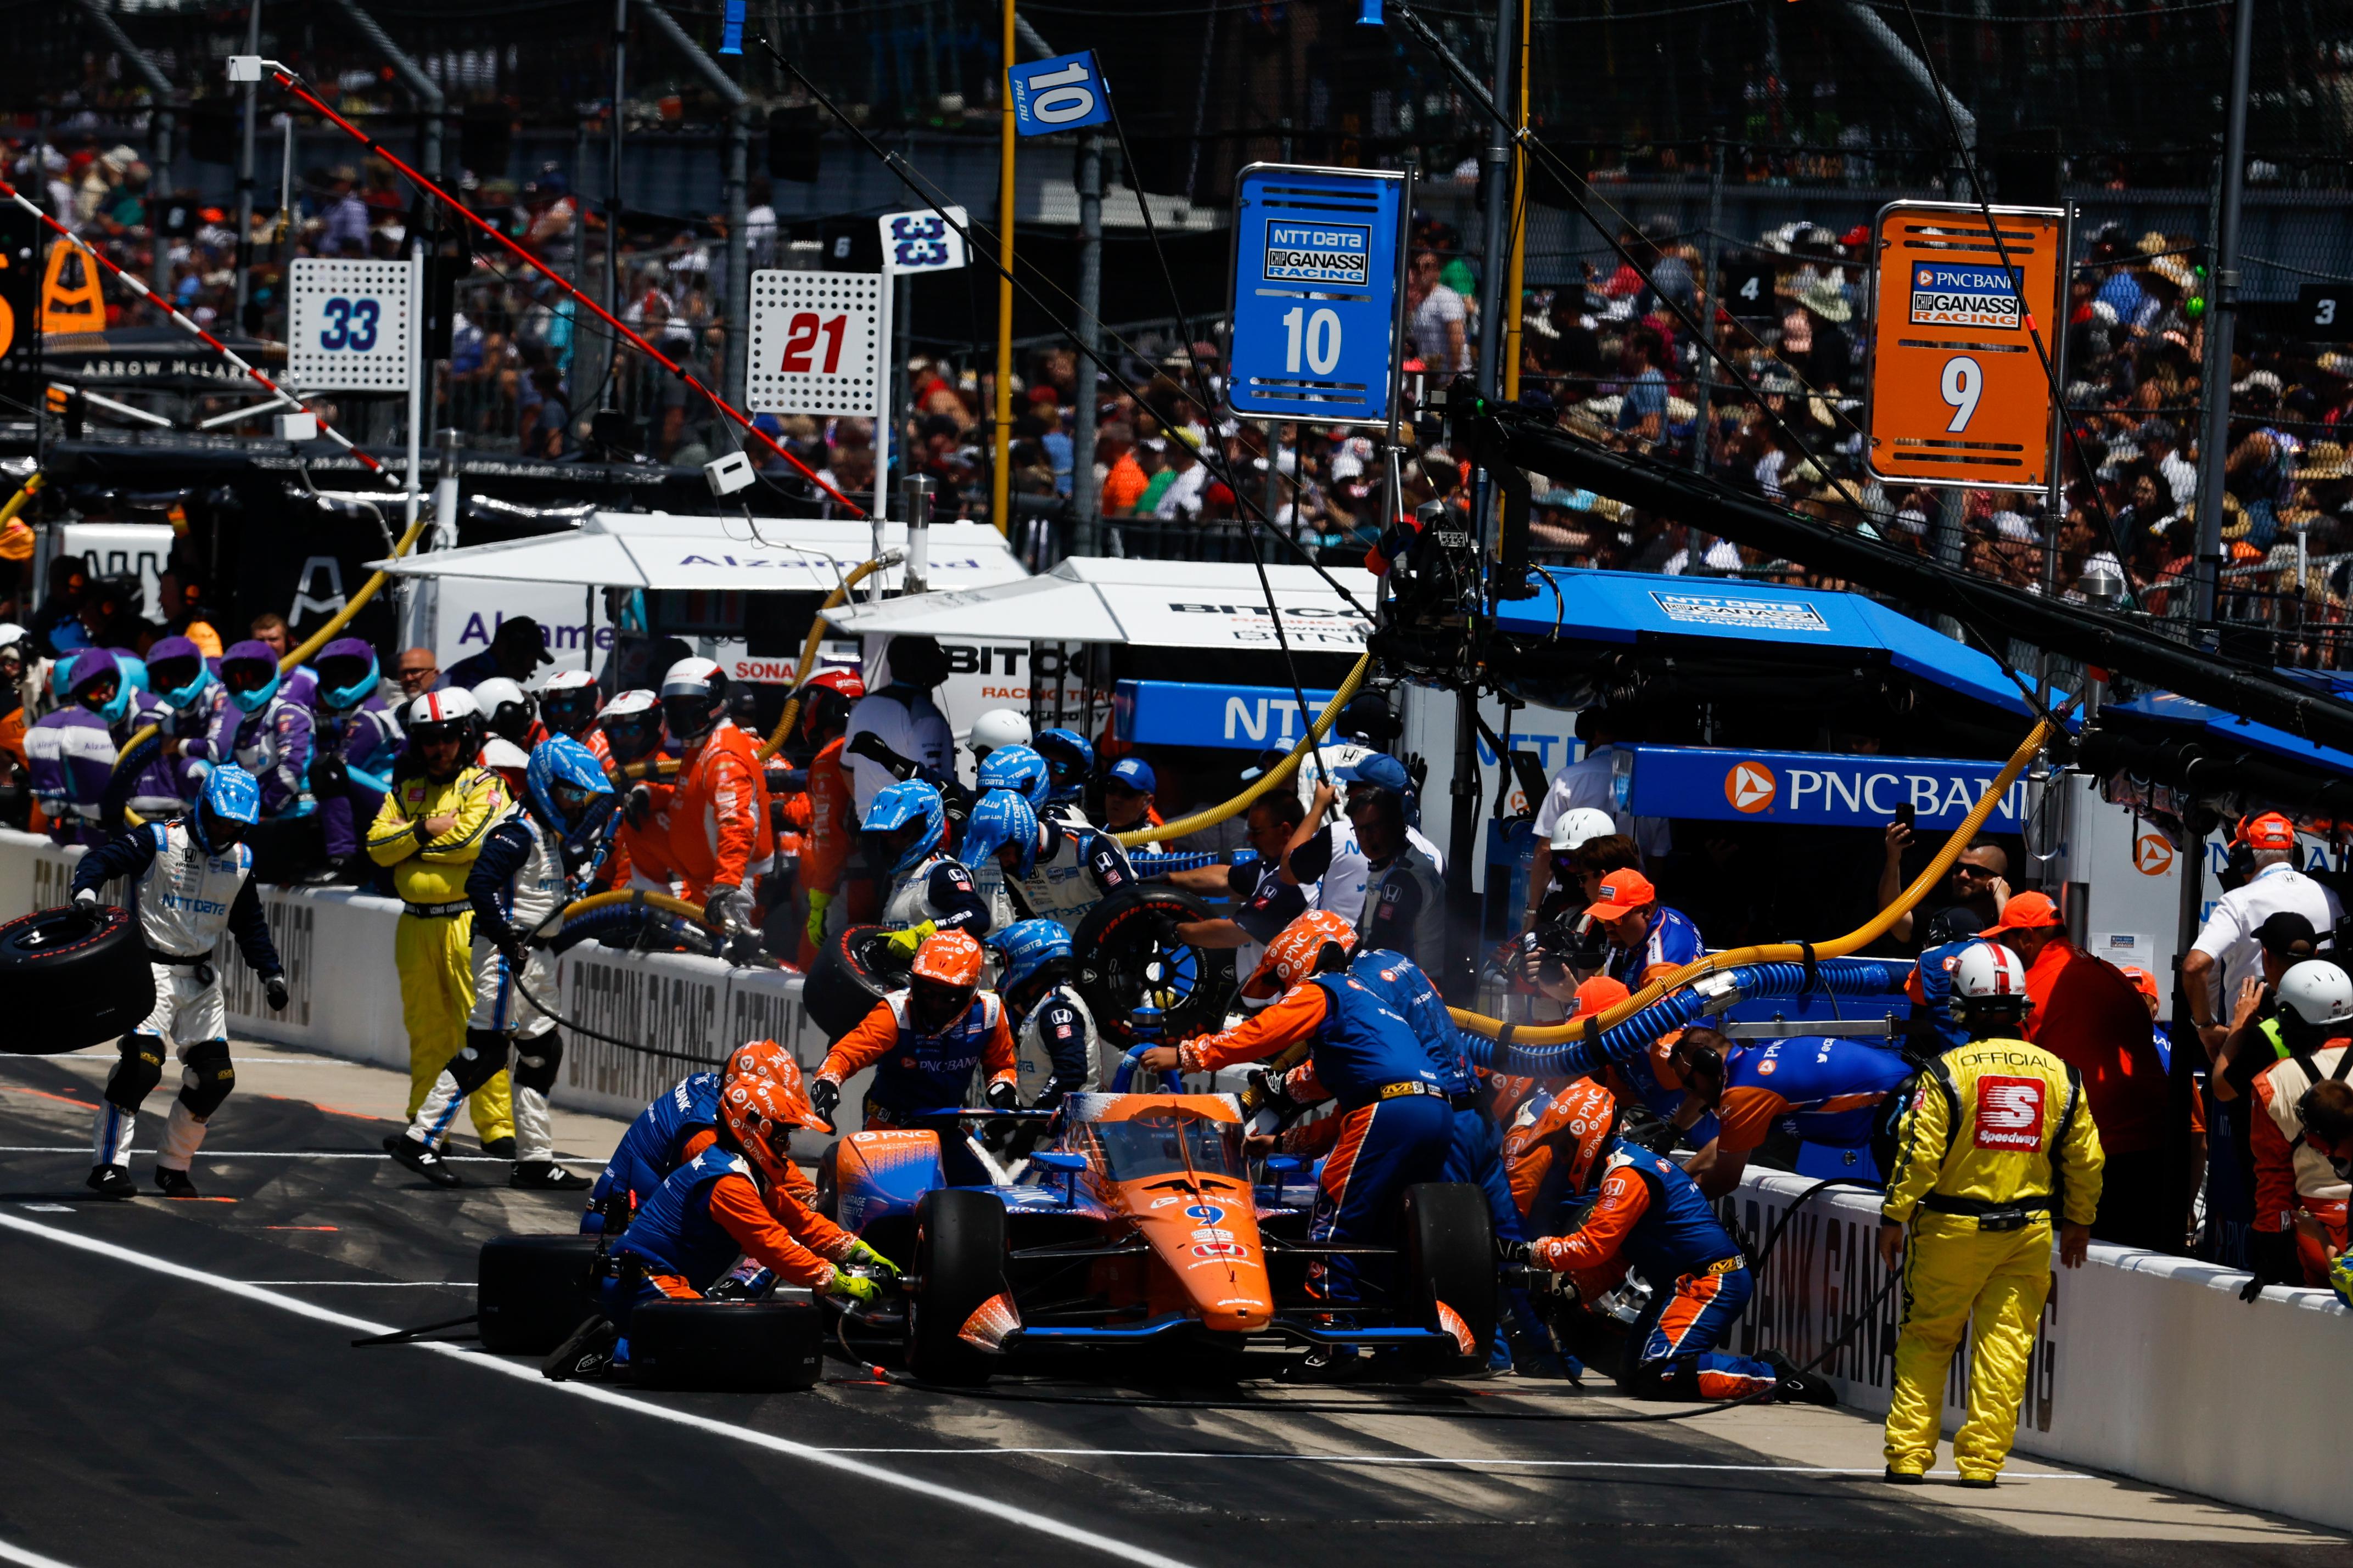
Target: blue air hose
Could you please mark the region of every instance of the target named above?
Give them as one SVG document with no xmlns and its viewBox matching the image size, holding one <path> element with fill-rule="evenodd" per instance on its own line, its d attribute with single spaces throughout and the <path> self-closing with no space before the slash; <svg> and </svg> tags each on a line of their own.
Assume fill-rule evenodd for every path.
<svg viewBox="0 0 2353 1568">
<path fill-rule="evenodd" d="M 1712 1009 L 1720 1011 L 1728 986 L 1731 1000 L 1799 999 L 1816 994 L 1847 997 L 1901 996 L 1914 965 L 1907 960 L 1831 959 L 1819 962 L 1810 976 L 1807 965 L 1794 962 L 1774 962 L 1737 967 L 1707 976 L 1705 992 L 1694 986 L 1670 995 L 1616 1025 L 1583 1038 L 1556 1045 L 1525 1047 L 1512 1044 L 1514 1026 L 1507 1025 L 1493 1041 L 1464 1030 L 1461 1038 L 1470 1059 L 1475 1066 L 1532 1077 L 1579 1077 L 1612 1060 L 1623 1061 L 1638 1056 L 1662 1036 L 1702 1021 Z"/>
</svg>

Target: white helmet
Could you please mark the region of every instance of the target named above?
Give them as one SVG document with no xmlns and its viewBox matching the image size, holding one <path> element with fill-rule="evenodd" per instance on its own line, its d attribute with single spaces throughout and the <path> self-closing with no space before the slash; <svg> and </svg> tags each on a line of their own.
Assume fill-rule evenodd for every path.
<svg viewBox="0 0 2353 1568">
<path fill-rule="evenodd" d="M 713 728 L 726 709 L 729 679 L 715 660 L 701 657 L 690 657 L 674 662 L 665 674 L 660 690 L 662 710 L 670 734 L 682 742 L 694 743 Z"/>
<path fill-rule="evenodd" d="M 21 644 L 30 643 L 30 634 L 23 626 L 13 623 L 0 622 L 0 651 Z"/>
<path fill-rule="evenodd" d="M 2018 954 L 2008 947 L 1987 942 L 1978 942 L 1966 948 L 1958 957 L 1953 974 L 1952 994 L 1957 998 L 1981 999 L 2014 998 L 2023 1001 L 2028 995 L 2025 966 Z"/>
<path fill-rule="evenodd" d="M 535 706 L 518 683 L 503 677 L 493 677 L 471 688 L 471 696 L 488 728 L 514 739 L 527 733 L 535 715 Z"/>
<path fill-rule="evenodd" d="M 1617 829 L 1614 820 L 1608 813 L 1591 806 L 1567 811 L 1556 822 L 1550 839 L 1550 849 L 1556 856 L 1574 851 L 1590 840 L 1616 833 Z"/>
<path fill-rule="evenodd" d="M 634 689 L 618 692 L 598 710 L 598 720 L 624 718 L 658 710 L 659 702 L 653 691 L 644 689 Z"/>
<path fill-rule="evenodd" d="M 473 697 L 463 689 L 449 688 L 421 694 L 409 704 L 404 726 L 412 734 L 421 727 L 452 724 L 478 717 L 480 710 Z"/>
<path fill-rule="evenodd" d="M 976 761 L 993 750 L 1010 745 L 1029 745 L 1032 738 L 1032 728 L 1026 716 L 1015 709 L 1000 708 L 983 712 L 975 719 L 970 728 L 967 743 Z"/>
<path fill-rule="evenodd" d="M 2337 1027 L 2353 1021 L 2353 981 L 2337 963 L 2324 960 L 2309 960 L 2294 965 L 2282 975 L 2276 989 L 2277 1005 L 2284 1025 L 2291 1020 L 2311 1031 L 2345 1032 Z"/>
</svg>

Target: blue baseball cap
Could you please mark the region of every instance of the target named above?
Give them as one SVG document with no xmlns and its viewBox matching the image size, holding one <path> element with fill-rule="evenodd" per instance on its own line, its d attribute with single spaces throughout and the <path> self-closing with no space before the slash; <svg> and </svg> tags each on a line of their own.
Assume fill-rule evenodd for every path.
<svg viewBox="0 0 2353 1568">
<path fill-rule="evenodd" d="M 1346 783 L 1390 791 L 1402 796 L 1409 791 L 1409 777 L 1402 763 L 1388 754 L 1376 752 L 1334 771 L 1335 778 Z"/>
<path fill-rule="evenodd" d="M 1156 776 L 1150 764 L 1140 758 L 1126 755 L 1114 763 L 1109 771 L 1108 780 L 1124 784 L 1140 794 L 1150 795 L 1156 793 Z"/>
<path fill-rule="evenodd" d="M 1290 748 L 1286 746 L 1274 746 L 1264 749 L 1251 766 L 1242 771 L 1239 776 L 1245 782 L 1254 780 L 1279 764 L 1289 755 Z"/>
</svg>

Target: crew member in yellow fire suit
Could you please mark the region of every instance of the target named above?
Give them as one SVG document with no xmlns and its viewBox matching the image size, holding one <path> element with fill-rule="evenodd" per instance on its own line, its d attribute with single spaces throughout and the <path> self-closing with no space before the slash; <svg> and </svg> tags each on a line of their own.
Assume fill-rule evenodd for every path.
<svg viewBox="0 0 2353 1568">
<path fill-rule="evenodd" d="M 1956 966 L 1951 1009 L 1970 1037 L 1935 1058 L 1922 1070 L 1901 1117 L 1878 1242 L 1882 1261 L 1892 1269 L 1911 1234 L 1902 1288 L 1902 1317 L 1883 1447 L 1888 1481 L 1917 1485 L 1933 1461 L 1947 1370 L 1966 1322 L 1971 1326 L 1973 1357 L 1968 1416 L 1953 1439 L 1954 1460 L 1964 1486 L 1991 1488 L 2010 1449 L 2038 1321 L 2052 1282 L 2052 1215 L 2061 1216 L 2060 1259 L 2072 1269 L 2084 1262 L 2102 1186 L 2104 1155 L 2076 1068 L 2042 1047 L 2015 1037 L 2029 1004 L 2024 966 L 2008 948 L 1980 942 L 1963 951 Z"/>
<path fill-rule="evenodd" d="M 401 983 L 404 1021 L 410 1042 L 411 1092 L 406 1111 L 411 1121 L 442 1071 L 465 1046 L 467 1025 L 476 996 L 471 951 L 472 911 L 463 886 L 490 829 L 511 804 L 497 773 L 471 763 L 480 743 L 473 731 L 478 711 L 469 693 L 453 688 L 416 698 L 406 713 L 406 743 L 365 844 L 375 863 L 392 868 L 395 889 L 405 908 L 396 928 L 395 958 Z M 470 1118 L 486 1153 L 512 1159 L 515 1153 L 510 1078 L 503 1069 L 468 1097 Z M 385 1146 L 397 1156 L 397 1138 Z"/>
</svg>

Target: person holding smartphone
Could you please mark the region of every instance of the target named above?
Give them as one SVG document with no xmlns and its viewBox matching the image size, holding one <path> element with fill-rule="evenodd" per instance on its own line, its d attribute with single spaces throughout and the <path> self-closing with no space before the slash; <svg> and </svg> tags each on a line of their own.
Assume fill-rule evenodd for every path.
<svg viewBox="0 0 2353 1568">
<path fill-rule="evenodd" d="M 1957 929 L 1983 930 L 1998 923 L 2010 895 L 2006 851 L 1981 838 L 1959 854 L 1939 898 L 1934 894 L 1917 910 L 1898 916 L 1887 934 L 1896 942 L 1911 942 L 1917 914 L 1925 930 L 1926 920 L 1948 908 L 1966 908 L 1972 920 L 1952 922 Z M 1904 802 L 1885 831 L 1884 858 L 1877 890 L 1877 909 L 1883 910 L 1896 901 L 1905 886 L 1902 859 L 1914 837 L 1914 816 L 1910 802 Z"/>
</svg>

